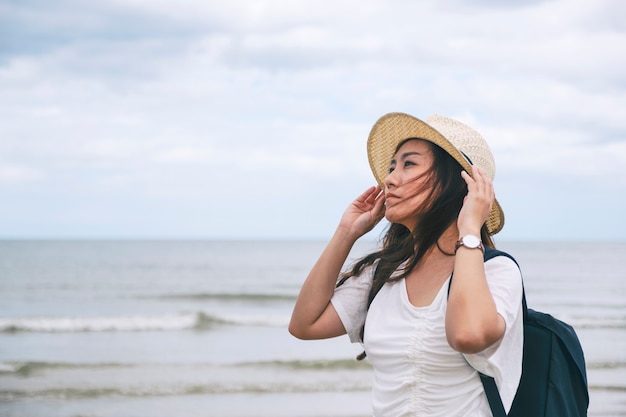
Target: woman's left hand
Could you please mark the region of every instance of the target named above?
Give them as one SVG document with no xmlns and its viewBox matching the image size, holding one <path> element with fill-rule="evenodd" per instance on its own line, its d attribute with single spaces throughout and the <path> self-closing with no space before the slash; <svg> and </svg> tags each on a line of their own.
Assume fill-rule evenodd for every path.
<svg viewBox="0 0 626 417">
<path fill-rule="evenodd" d="M 490 214 L 495 197 L 492 181 L 485 173 L 482 169 L 476 166 L 472 166 L 472 177 L 466 171 L 462 171 L 461 175 L 467 184 L 468 188 L 468 193 L 464 200 L 462 207 L 457 220 L 457 224 L 460 236 L 468 234 L 473 234 L 479 236 L 481 228 Z"/>
</svg>

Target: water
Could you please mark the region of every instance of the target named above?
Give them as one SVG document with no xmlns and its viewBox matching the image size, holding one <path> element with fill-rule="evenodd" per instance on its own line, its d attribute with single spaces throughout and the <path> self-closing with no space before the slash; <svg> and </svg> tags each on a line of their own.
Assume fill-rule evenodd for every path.
<svg viewBox="0 0 626 417">
<path fill-rule="evenodd" d="M 266 416 L 369 416 L 370 368 L 353 358 L 361 351 L 344 337 L 322 341 L 299 341 L 288 334 L 286 327 L 300 285 L 323 248 L 322 242 L 110 241 L 0 241 L 0 416 L 66 417 L 175 416 L 261 417 Z M 626 416 L 626 243 L 501 243 L 498 247 L 513 254 L 522 265 L 529 307 L 551 313 L 575 326 L 586 354 L 591 400 L 589 416 Z M 355 256 L 364 253 L 374 245 L 366 242 L 355 248 Z"/>
</svg>

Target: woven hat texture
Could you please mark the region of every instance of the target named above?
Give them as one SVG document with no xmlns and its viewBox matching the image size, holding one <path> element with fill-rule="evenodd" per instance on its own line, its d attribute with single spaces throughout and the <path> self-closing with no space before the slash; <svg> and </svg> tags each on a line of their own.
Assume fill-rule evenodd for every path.
<svg viewBox="0 0 626 417">
<path fill-rule="evenodd" d="M 408 138 L 418 138 L 427 140 L 439 146 L 448 153 L 471 175 L 471 165 L 474 164 L 482 168 L 492 180 L 495 176 L 495 161 L 487 143 L 481 135 L 470 127 L 456 120 L 440 115 L 432 115 L 422 120 L 404 113 L 390 113 L 381 117 L 374 125 L 368 138 L 367 147 L 369 164 L 378 183 L 384 188 L 384 181 L 389 171 L 390 163 L 399 144 Z M 486 222 L 487 229 L 490 235 L 498 233 L 504 225 L 504 214 L 500 205 L 496 200 L 493 205 L 492 210 Z"/>
</svg>

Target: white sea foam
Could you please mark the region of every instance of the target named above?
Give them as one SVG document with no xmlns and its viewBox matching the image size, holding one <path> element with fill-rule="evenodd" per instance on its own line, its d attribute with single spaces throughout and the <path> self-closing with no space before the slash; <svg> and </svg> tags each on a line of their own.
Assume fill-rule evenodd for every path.
<svg viewBox="0 0 626 417">
<path fill-rule="evenodd" d="M 273 327 L 285 326 L 288 320 L 284 316 L 266 315 L 234 315 L 226 317 L 219 317 L 201 313 L 178 314 L 155 316 L 130 316 L 108 317 L 44 317 L 22 318 L 0 318 L 0 332 L 50 332 L 54 333 L 69 332 L 112 332 L 116 331 L 125 332 L 156 331 L 206 330 L 218 325 L 227 325 Z"/>
<path fill-rule="evenodd" d="M 229 315 L 226 320 L 229 323 L 237 325 L 244 325 L 264 327 L 286 327 L 289 322 L 289 317 L 284 315 L 272 314 L 239 314 L 235 315 Z"/>
<path fill-rule="evenodd" d="M 177 315 L 151 316 L 101 317 L 53 317 L 31 318 L 0 319 L 0 331 L 4 332 L 15 331 L 46 332 L 92 332 L 115 331 L 166 331 L 192 329 L 197 326 L 200 319 L 199 314 L 181 314 Z"/>
<path fill-rule="evenodd" d="M 1 362 L 0 360 L 0 373 L 13 373 L 17 372 L 23 367 L 23 363 L 19 362 Z"/>
</svg>

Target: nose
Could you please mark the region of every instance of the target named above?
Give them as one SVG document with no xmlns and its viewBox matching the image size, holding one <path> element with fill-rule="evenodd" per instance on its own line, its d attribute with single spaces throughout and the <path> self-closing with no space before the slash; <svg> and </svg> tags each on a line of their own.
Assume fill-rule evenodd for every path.
<svg viewBox="0 0 626 417">
<path fill-rule="evenodd" d="M 396 170 L 393 170 L 385 177 L 384 182 L 386 189 L 389 189 L 394 187 L 397 186 L 397 176 L 393 174 L 395 174 Z"/>
</svg>

